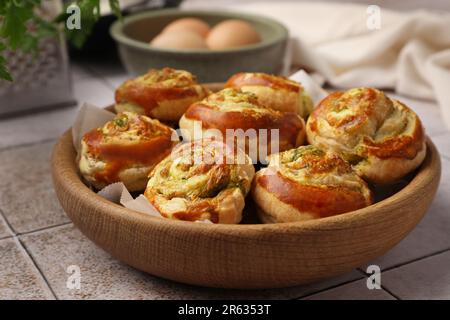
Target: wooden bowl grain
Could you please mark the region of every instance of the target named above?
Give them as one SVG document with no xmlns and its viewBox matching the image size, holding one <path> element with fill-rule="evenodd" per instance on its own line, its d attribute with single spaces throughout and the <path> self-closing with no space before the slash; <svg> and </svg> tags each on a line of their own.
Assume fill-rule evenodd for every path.
<svg viewBox="0 0 450 320">
<path fill-rule="evenodd" d="M 397 193 L 371 206 L 349 213 L 313 221 L 278 224 L 212 225 L 156 218 L 124 208 L 101 197 L 86 186 L 80 178 L 75 161 L 76 153 L 72 144 L 71 132 L 67 131 L 55 146 L 52 159 L 52 170 L 55 189 L 62 206 L 77 227 L 92 241 L 116 258 L 136 268 L 157 276 L 185 283 L 210 287 L 233 288 L 271 288 L 297 285 L 345 273 L 385 253 L 409 233 L 425 214 L 433 199 L 440 180 L 441 169 L 439 153 L 431 141 L 427 141 L 427 157 L 410 182 Z"/>
</svg>

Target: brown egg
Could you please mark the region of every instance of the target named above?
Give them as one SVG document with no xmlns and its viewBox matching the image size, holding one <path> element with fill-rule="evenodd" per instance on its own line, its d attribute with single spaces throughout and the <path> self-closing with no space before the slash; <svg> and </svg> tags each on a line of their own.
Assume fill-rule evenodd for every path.
<svg viewBox="0 0 450 320">
<path fill-rule="evenodd" d="M 172 22 L 165 27 L 161 33 L 172 32 L 177 31 L 175 32 L 189 30 L 194 32 L 198 34 L 203 37 L 206 37 L 210 30 L 209 24 L 199 19 L 186 17 L 188 18 L 184 18 L 178 19 Z"/>
<path fill-rule="evenodd" d="M 205 39 L 196 33 L 188 30 L 179 31 L 175 32 L 162 33 L 155 37 L 149 44 L 153 47 L 159 48 L 182 49 L 198 49 L 207 48 L 206 44 Z"/>
<path fill-rule="evenodd" d="M 259 35 L 252 25 L 246 22 L 241 20 L 232 19 L 223 21 L 211 29 L 206 40 L 207 46 L 211 49 L 224 49 L 243 46 L 259 42 L 262 40 Z"/>
</svg>

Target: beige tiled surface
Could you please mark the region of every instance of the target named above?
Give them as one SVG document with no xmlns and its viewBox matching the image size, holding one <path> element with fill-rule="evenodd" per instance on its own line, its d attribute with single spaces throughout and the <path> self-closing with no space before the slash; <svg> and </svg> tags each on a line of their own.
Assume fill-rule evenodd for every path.
<svg viewBox="0 0 450 320">
<path fill-rule="evenodd" d="M 396 298 L 391 295 L 383 289 L 373 289 L 369 290 L 367 287 L 367 279 L 360 280 L 345 284 L 341 286 L 320 292 L 309 296 L 304 298 L 306 300 L 395 300 Z"/>
<path fill-rule="evenodd" d="M 306 286 L 275 290 L 242 291 L 201 288 L 179 284 L 151 276 L 133 269 L 115 260 L 88 240 L 68 222 L 56 199 L 51 183 L 49 168 L 50 152 L 55 139 L 71 124 L 77 111 L 77 107 L 61 109 L 14 118 L 0 119 L 0 282 L 0 298 L 52 298 L 51 288 L 58 298 L 101 298 L 150 299 L 180 298 L 184 299 L 211 298 L 263 298 L 354 299 L 385 299 L 394 298 L 387 291 L 391 292 L 398 298 L 411 298 L 447 297 L 449 279 L 444 267 L 449 265 L 448 257 L 450 248 L 450 196 L 450 133 L 445 131 L 437 106 L 432 102 L 411 100 L 403 97 L 398 97 L 420 114 L 425 126 L 443 155 L 443 179 L 437 196 L 425 218 L 413 232 L 391 251 L 374 262 L 383 267 L 382 284 L 388 291 L 368 290 L 365 285 L 365 275 L 358 271 L 322 282 Z M 128 77 L 121 67 L 106 65 L 73 66 L 72 71 L 74 75 L 75 93 L 78 104 L 87 101 L 102 106 L 113 102 L 113 89 Z M 66 268 L 73 263 L 79 265 L 82 273 L 82 287 L 80 291 L 67 290 L 66 285 L 67 277 Z M 25 250 L 18 239 L 24 244 Z M 8 223 L 13 230 L 9 230 Z"/>
<path fill-rule="evenodd" d="M 211 299 L 233 299 L 238 298 L 247 299 L 252 298 L 265 299 L 269 298 L 278 299 L 296 298 L 323 289 L 363 277 L 361 273 L 354 271 L 346 275 L 327 281 L 305 286 L 273 290 L 258 290 L 250 291 L 210 289 L 184 285 L 151 276 L 131 268 L 115 260 L 88 240 L 72 225 L 68 225 L 27 235 L 21 236 L 23 243 L 40 268 L 58 297 L 62 299 Z M 78 265 L 81 272 L 81 290 L 66 289 L 67 275 L 66 270 L 69 265 Z"/>
<path fill-rule="evenodd" d="M 86 102 L 102 107 L 112 104 L 114 100 L 113 91 L 111 87 L 107 85 L 105 81 L 90 77 L 84 77 L 80 75 L 82 78 L 74 82 L 74 96 L 78 103 L 77 105 L 40 112 L 32 113 L 28 115 L 4 118 L 0 118 L 0 148 L 10 147 L 15 145 L 30 144 L 57 138 L 62 133 L 72 125 L 78 110 L 78 106 Z"/>
<path fill-rule="evenodd" d="M 2 215 L 0 213 L 0 239 L 1 239 L 12 236 L 12 233 Z"/>
<path fill-rule="evenodd" d="M 435 255 L 430 257 L 384 273 L 382 275 L 382 282 L 384 286 L 394 294 L 405 299 L 441 299 L 450 300 L 450 250 L 441 254 Z"/>
<path fill-rule="evenodd" d="M 4 118 L 0 119 L 0 148 L 10 147 L 16 145 L 30 144 L 48 140 L 54 139 L 67 129 L 73 122 L 77 110 L 76 106 L 70 106 L 55 110 L 51 110 L 43 112 L 39 112 L 28 115 L 17 117 Z"/>
<path fill-rule="evenodd" d="M 106 84 L 106 82 L 97 78 L 86 78 L 81 81 L 74 82 L 74 94 L 78 102 L 81 103 L 87 102 L 95 105 L 101 107 L 105 107 L 114 103 L 114 92 L 111 87 Z"/>
<path fill-rule="evenodd" d="M 1 176 L 0 183 L 0 208 L 14 231 L 17 233 L 23 233 L 67 222 L 69 221 L 59 204 L 56 198 L 51 179 L 50 166 L 50 155 L 54 142 L 47 142 L 38 144 L 0 151 L 0 172 Z"/>
<path fill-rule="evenodd" d="M 73 62 L 70 66 L 70 71 L 72 75 L 72 80 L 74 83 L 80 80 L 83 80 L 87 78 L 91 78 L 94 76 L 92 72 L 87 68 L 79 64 L 75 64 Z"/>
<path fill-rule="evenodd" d="M 91 63 L 87 64 L 86 68 L 93 74 L 103 79 L 104 79 L 106 85 L 107 85 L 114 90 L 125 81 L 131 77 L 126 73 L 124 68 L 113 61 L 106 60 L 102 63 Z"/>
<path fill-rule="evenodd" d="M 0 240 L 0 299 L 52 299 L 54 298 L 49 288 L 46 284 L 43 278 L 35 267 L 32 261 L 28 255 L 17 240 L 13 238 Z"/>
</svg>

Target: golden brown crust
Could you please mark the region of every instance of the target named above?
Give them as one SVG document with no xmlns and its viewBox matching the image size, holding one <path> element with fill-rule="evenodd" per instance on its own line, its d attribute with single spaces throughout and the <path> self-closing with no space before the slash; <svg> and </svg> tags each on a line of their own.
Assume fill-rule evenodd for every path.
<svg viewBox="0 0 450 320">
<path fill-rule="evenodd" d="M 371 88 L 358 88 L 343 92 L 334 92 L 324 99 L 310 116 L 307 125 L 307 136 L 309 142 L 323 148 L 330 148 L 339 153 L 352 164 L 357 173 L 370 182 L 384 184 L 395 182 L 419 166 L 424 159 L 426 150 L 424 130 L 419 119 L 415 113 L 399 101 L 390 99 L 381 91 Z"/>
<path fill-rule="evenodd" d="M 189 221 L 209 220 L 214 223 L 239 223 L 242 217 L 242 211 L 244 207 L 244 199 L 249 190 L 254 173 L 254 169 L 249 158 L 243 154 L 244 162 L 237 162 L 240 158 L 231 151 L 222 142 L 210 140 L 198 140 L 183 144 L 175 148 L 172 153 L 162 161 L 152 170 L 145 193 L 147 198 L 165 218 Z"/>
<path fill-rule="evenodd" d="M 238 90 L 229 88 L 218 92 L 209 96 L 202 101 L 192 104 L 180 120 L 180 128 L 185 130 L 188 139 L 193 139 L 194 128 L 197 123 L 201 122 L 201 127 L 204 132 L 209 129 L 213 129 L 218 130 L 222 137 L 215 138 L 225 138 L 227 135 L 227 131 L 240 132 L 254 132 L 257 148 L 267 148 L 269 155 L 271 150 L 272 134 L 272 129 L 278 130 L 279 151 L 283 151 L 303 144 L 305 139 L 305 127 L 303 119 L 295 113 L 283 113 L 267 108 L 259 103 L 255 95 Z M 263 142 L 260 138 L 267 131 L 267 141 Z M 248 154 L 250 142 L 247 141 L 245 148 Z M 255 157 L 251 155 L 252 159 L 256 161 Z"/>
<path fill-rule="evenodd" d="M 201 100 L 209 94 L 208 90 L 197 83 L 195 76 L 186 71 L 167 68 L 159 70 L 151 69 L 147 74 L 125 82 L 116 90 L 115 95 L 116 104 L 115 108 L 117 112 L 130 111 L 146 115 L 164 121 L 178 121 L 191 103 Z"/>
<path fill-rule="evenodd" d="M 255 175 L 252 191 L 252 195 L 258 207 L 260 217 L 263 222 L 291 222 L 326 217 L 359 209 L 369 205 L 373 202 L 371 192 L 366 183 L 353 172 L 350 165 L 339 156 L 331 151 L 323 151 L 313 146 L 304 146 L 271 156 L 269 167 L 261 170 Z"/>
<path fill-rule="evenodd" d="M 136 191 L 143 190 L 147 182 L 147 176 L 151 169 L 170 152 L 177 141 L 172 141 L 173 130 L 159 122 L 142 115 L 127 112 L 118 114 L 113 120 L 108 122 L 101 128 L 96 128 L 85 134 L 82 140 L 79 162 L 80 171 L 85 179 L 96 188 L 100 189 L 111 183 L 122 181 L 130 191 Z"/>
<path fill-rule="evenodd" d="M 300 83 L 288 79 L 284 77 L 271 75 L 263 73 L 238 73 L 229 78 L 225 85 L 226 88 L 233 88 L 240 89 L 245 92 L 249 92 L 253 93 L 257 96 L 260 103 L 270 108 L 283 112 L 294 112 L 306 119 L 314 107 L 312 101 Z"/>
</svg>

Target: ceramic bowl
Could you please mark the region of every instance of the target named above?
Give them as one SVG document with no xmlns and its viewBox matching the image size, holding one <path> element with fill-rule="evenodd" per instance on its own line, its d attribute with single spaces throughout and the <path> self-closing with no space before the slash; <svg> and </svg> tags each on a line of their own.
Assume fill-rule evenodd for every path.
<svg viewBox="0 0 450 320">
<path fill-rule="evenodd" d="M 126 17 L 123 21 L 116 21 L 111 28 L 111 34 L 118 44 L 118 49 L 122 60 L 128 72 L 134 76 L 143 74 L 151 68 L 162 68 L 168 66 L 173 68 L 187 70 L 196 75 L 201 82 L 217 82 L 224 81 L 230 76 L 238 72 L 245 71 L 251 72 L 255 71 L 277 74 L 281 71 L 283 58 L 285 53 L 288 36 L 288 31 L 283 25 L 276 21 L 265 17 L 231 12 L 215 11 L 183 11 L 176 9 L 161 10 L 145 12 Z M 262 38 L 261 43 L 225 50 L 210 50 L 206 49 L 182 50 L 152 48 L 148 43 L 171 21 L 184 17 L 195 17 L 203 20 L 212 26 L 226 19 L 239 19 L 249 22 L 255 28 Z"/>
</svg>

